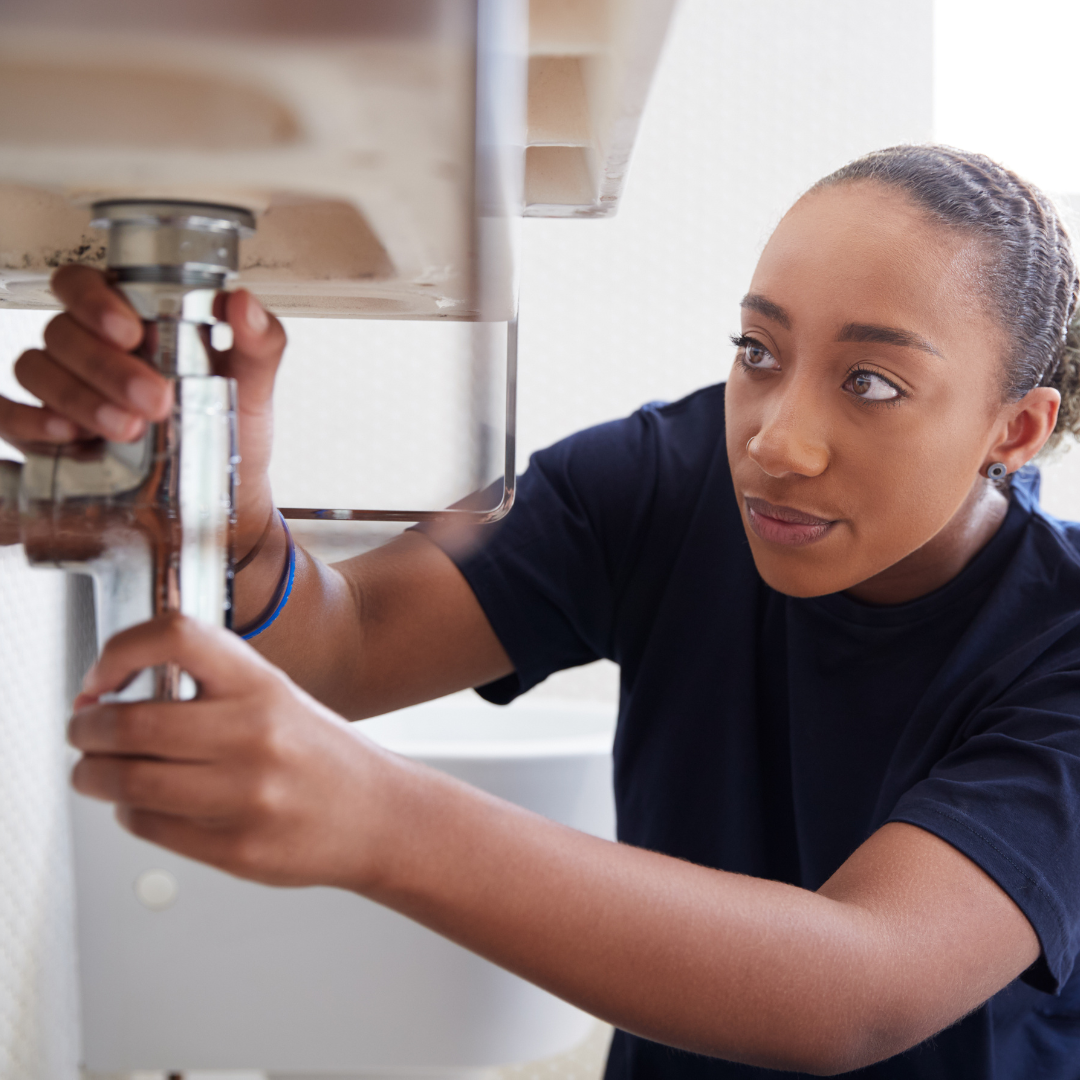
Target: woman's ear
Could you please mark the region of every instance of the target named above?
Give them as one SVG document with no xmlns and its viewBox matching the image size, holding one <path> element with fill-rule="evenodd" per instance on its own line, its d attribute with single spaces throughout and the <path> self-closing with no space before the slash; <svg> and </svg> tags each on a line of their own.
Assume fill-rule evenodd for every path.
<svg viewBox="0 0 1080 1080">
<path fill-rule="evenodd" d="M 1062 396 L 1056 388 L 1039 387 L 1030 391 L 1010 408 L 1010 418 L 1005 421 L 1004 437 L 990 448 L 983 470 L 994 462 L 1003 462 L 1010 474 L 1018 470 L 1035 456 L 1042 448 L 1053 432 L 1056 423 Z"/>
</svg>

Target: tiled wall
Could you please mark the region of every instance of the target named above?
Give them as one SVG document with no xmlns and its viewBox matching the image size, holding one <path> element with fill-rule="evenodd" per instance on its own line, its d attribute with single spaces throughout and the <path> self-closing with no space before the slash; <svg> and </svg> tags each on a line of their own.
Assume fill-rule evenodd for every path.
<svg viewBox="0 0 1080 1080">
<path fill-rule="evenodd" d="M 31 570 L 19 547 L 0 548 L 0 1077 L 9 1080 L 74 1080 L 77 1048 L 69 836 L 65 792 L 67 765 L 62 733 L 66 715 L 65 684 L 64 580 L 61 572 Z M 0 355 L 7 357 L 40 334 L 41 318 L 30 313 L 0 313 Z M 0 377 L 0 393 L 10 391 L 6 369 Z"/>
</svg>

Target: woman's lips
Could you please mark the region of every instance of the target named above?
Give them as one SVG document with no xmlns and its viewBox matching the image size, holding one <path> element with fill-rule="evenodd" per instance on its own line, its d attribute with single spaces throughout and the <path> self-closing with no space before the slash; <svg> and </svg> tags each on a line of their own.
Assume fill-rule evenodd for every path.
<svg viewBox="0 0 1080 1080">
<path fill-rule="evenodd" d="M 746 496 L 744 500 L 749 524 L 754 533 L 764 540 L 790 546 L 803 546 L 820 540 L 830 531 L 835 521 L 821 518 L 789 507 L 772 504 L 762 499 Z"/>
</svg>

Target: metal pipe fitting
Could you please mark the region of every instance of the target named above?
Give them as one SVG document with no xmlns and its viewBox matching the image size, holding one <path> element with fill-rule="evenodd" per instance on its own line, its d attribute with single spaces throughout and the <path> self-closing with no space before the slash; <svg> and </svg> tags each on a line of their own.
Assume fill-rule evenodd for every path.
<svg viewBox="0 0 1080 1080">
<path fill-rule="evenodd" d="M 94 206 L 94 225 L 108 229 L 108 275 L 144 321 L 144 337 L 137 354 L 173 381 L 173 405 L 170 415 L 130 444 L 96 440 L 27 453 L 25 463 L 0 462 L 0 543 L 22 542 L 31 564 L 58 567 L 93 576 L 99 647 L 113 634 L 152 617 L 174 611 L 224 626 L 230 622 L 236 443 L 235 384 L 212 373 L 211 335 L 215 294 L 237 270 L 239 240 L 253 231 L 254 219 L 247 210 L 207 204 L 119 199 Z M 171 665 L 141 675 L 121 695 L 125 700 L 181 698 L 193 694 L 191 682 Z"/>
<path fill-rule="evenodd" d="M 131 200 L 102 201 L 94 205 L 92 227 L 108 229 L 107 264 L 116 281 L 175 283 L 196 287 L 218 289 L 238 271 L 239 239 L 253 235 L 255 226 L 254 216 L 243 208 L 170 200 Z"/>
</svg>

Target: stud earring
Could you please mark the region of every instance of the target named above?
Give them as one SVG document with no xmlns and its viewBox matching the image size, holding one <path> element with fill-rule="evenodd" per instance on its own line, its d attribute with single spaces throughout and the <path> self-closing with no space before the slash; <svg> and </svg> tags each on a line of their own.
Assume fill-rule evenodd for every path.
<svg viewBox="0 0 1080 1080">
<path fill-rule="evenodd" d="M 987 477 L 994 480 L 1002 479 L 1007 475 L 1008 470 L 1005 464 L 1000 462 L 994 462 L 988 466 L 986 473 Z"/>
</svg>

